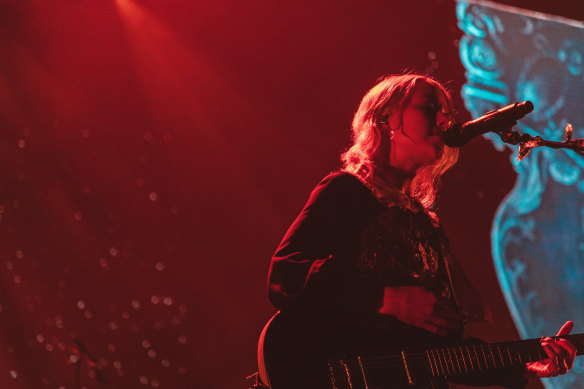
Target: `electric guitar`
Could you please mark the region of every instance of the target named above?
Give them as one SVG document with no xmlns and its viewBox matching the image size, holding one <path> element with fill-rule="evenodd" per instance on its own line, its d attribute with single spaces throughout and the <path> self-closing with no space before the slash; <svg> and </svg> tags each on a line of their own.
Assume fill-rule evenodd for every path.
<svg viewBox="0 0 584 389">
<path fill-rule="evenodd" d="M 451 343 L 445 343 L 445 339 L 424 330 L 402 324 L 407 329 L 402 336 L 392 336 L 391 343 L 380 341 L 375 344 L 368 344 L 356 353 L 355 348 L 363 346 L 355 336 L 339 334 L 333 326 L 320 331 L 288 318 L 279 312 L 267 323 L 262 332 L 258 346 L 258 359 L 260 379 L 271 389 L 359 389 L 444 388 L 447 381 L 472 382 L 473 378 L 482 383 L 480 373 L 499 373 L 527 363 L 546 359 L 547 355 L 540 344 L 540 339 L 534 339 L 497 343 L 486 343 L 476 340 L 451 339 Z M 577 355 L 584 355 L 584 334 L 574 334 L 560 337 L 570 341 L 577 349 Z"/>
</svg>

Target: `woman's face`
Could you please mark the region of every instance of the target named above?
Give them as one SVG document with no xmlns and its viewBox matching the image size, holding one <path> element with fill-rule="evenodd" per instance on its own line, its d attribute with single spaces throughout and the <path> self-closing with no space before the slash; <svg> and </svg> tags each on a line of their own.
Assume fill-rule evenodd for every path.
<svg viewBox="0 0 584 389">
<path fill-rule="evenodd" d="M 424 81 L 418 81 L 413 94 L 404 109 L 401 122 L 398 111 L 391 114 L 388 120 L 390 130 L 394 132 L 390 152 L 390 166 L 413 173 L 419 168 L 436 162 L 442 156 L 444 145 L 442 135 L 450 122 L 443 109 L 446 103 L 445 98 L 435 87 Z"/>
</svg>

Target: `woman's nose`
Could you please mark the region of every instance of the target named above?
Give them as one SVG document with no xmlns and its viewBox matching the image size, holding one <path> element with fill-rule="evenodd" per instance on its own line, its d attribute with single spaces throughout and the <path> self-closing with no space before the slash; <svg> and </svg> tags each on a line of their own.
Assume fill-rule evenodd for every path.
<svg viewBox="0 0 584 389">
<path fill-rule="evenodd" d="M 448 128 L 449 120 L 445 113 L 441 112 L 443 111 L 438 111 L 436 115 L 436 124 L 438 127 L 442 132 L 446 130 Z"/>
</svg>

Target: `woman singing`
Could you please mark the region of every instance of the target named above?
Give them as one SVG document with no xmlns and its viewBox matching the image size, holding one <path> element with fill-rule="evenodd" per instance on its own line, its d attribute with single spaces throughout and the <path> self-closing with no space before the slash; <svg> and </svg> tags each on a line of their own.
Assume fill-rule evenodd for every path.
<svg viewBox="0 0 584 389">
<path fill-rule="evenodd" d="M 452 102 L 449 92 L 434 79 L 419 75 L 407 74 L 386 76 L 365 95 L 352 122 L 353 143 L 341 157 L 343 168 L 326 176 L 312 192 L 307 203 L 284 237 L 271 261 L 269 277 L 269 298 L 280 313 L 276 319 L 280 332 L 279 341 L 260 358 L 269 358 L 268 371 L 261 374 L 273 389 L 352 387 L 383 388 L 418 387 L 448 388 L 447 380 L 477 386 L 496 385 L 511 388 L 523 388 L 530 377 L 548 377 L 566 373 L 573 365 L 577 349 L 565 339 L 542 338 L 543 355 L 540 361 L 520 364 L 497 362 L 492 354 L 487 358 L 483 348 L 471 355 L 462 354 L 453 367 L 443 366 L 441 356 L 452 363 L 453 355 L 436 356 L 427 352 L 421 355 L 430 363 L 425 374 L 445 376 L 449 379 L 421 380 L 403 350 L 424 350 L 439 345 L 460 344 L 466 322 L 483 319 L 482 304 L 449 251 L 448 243 L 434 209 L 439 177 L 457 161 L 458 150 L 444 146 L 442 135 L 452 121 Z M 366 365 L 361 355 L 380 361 L 383 355 L 393 353 L 397 368 L 373 368 Z M 347 355 L 356 356 L 354 370 L 350 370 L 342 358 Z M 571 331 L 572 323 L 568 321 L 558 335 L 566 335 Z M 335 356 L 340 356 L 339 366 L 334 367 L 327 362 Z M 270 365 L 282 367 L 270 372 Z"/>
</svg>

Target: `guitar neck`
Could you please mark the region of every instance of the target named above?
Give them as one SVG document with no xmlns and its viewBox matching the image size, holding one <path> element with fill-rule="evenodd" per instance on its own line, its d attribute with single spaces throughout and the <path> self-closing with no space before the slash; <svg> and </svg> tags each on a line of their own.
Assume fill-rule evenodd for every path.
<svg viewBox="0 0 584 389">
<path fill-rule="evenodd" d="M 442 382 L 464 376 L 521 366 L 527 363 L 548 359 L 548 355 L 541 345 L 541 338 L 495 343 L 467 342 L 422 350 L 403 350 L 399 353 L 384 355 L 375 354 L 365 355 L 346 354 L 342 359 L 329 360 L 328 365 L 329 381 L 333 389 L 366 388 L 373 386 L 399 388 L 414 388 L 426 387 L 428 383 Z M 577 355 L 584 355 L 584 333 L 554 337 L 554 339 L 566 339 L 576 347 Z"/>
<path fill-rule="evenodd" d="M 507 368 L 541 360 L 548 358 L 546 352 L 542 347 L 540 339 L 530 339 L 517 341 L 497 343 L 472 343 L 440 348 L 429 349 L 424 352 L 425 356 L 417 355 L 418 358 L 424 358 L 433 377 L 449 377 L 497 369 Z M 584 334 L 575 334 L 560 337 L 571 342 L 577 348 L 577 355 L 584 355 Z"/>
</svg>

